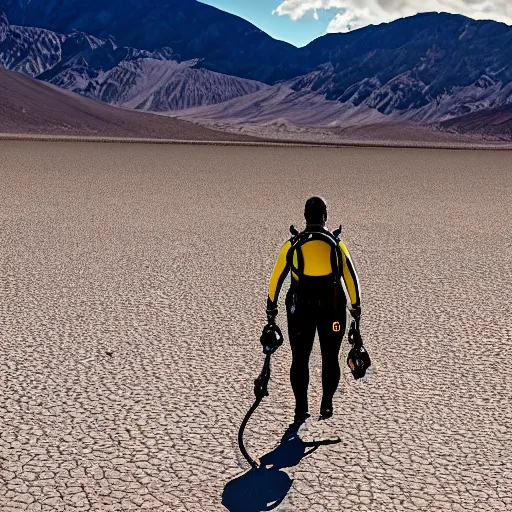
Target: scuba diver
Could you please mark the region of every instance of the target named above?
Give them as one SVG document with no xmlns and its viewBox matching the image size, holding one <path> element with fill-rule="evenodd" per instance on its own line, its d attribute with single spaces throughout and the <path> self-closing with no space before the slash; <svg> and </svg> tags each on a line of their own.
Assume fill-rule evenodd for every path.
<svg viewBox="0 0 512 512">
<path fill-rule="evenodd" d="M 355 378 L 360 378 L 371 363 L 364 349 L 359 331 L 359 323 L 361 314 L 359 281 L 354 264 L 345 245 L 339 238 L 341 227 L 332 233 L 325 228 L 327 217 L 327 207 L 324 198 L 313 196 L 306 201 L 304 212 L 306 223 L 304 231 L 300 233 L 291 226 L 292 236 L 281 248 L 271 276 L 266 308 L 267 322 L 263 334 L 277 328 L 275 321 L 278 311 L 278 297 L 285 278 L 291 271 L 291 283 L 285 299 L 288 324 L 288 332 L 292 354 L 290 380 L 295 398 L 295 413 L 294 422 L 301 423 L 310 417 L 308 405 L 309 361 L 316 331 L 318 330 L 322 359 L 322 384 L 323 392 L 319 418 L 326 419 L 333 415 L 333 397 L 338 386 L 341 374 L 339 362 L 339 353 L 346 326 L 348 297 L 352 319 L 349 334 L 349 342 L 353 345 L 348 361 Z M 361 351 L 366 358 L 353 359 L 353 351 Z M 362 367 L 354 368 L 353 360 Z"/>
</svg>

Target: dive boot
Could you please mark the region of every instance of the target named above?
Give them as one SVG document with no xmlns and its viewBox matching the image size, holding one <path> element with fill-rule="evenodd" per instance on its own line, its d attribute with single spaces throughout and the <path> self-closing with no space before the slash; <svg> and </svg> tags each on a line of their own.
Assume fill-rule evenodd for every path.
<svg viewBox="0 0 512 512">
<path fill-rule="evenodd" d="M 310 416 L 310 414 L 306 411 L 296 411 L 294 417 L 294 424 L 301 424 L 305 422 Z"/>
</svg>

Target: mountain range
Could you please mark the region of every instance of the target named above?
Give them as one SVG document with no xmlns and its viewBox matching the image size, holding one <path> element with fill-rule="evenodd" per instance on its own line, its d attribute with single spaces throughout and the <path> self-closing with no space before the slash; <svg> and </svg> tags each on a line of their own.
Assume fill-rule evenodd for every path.
<svg viewBox="0 0 512 512">
<path fill-rule="evenodd" d="M 118 46 L 138 48 L 153 51 L 165 47 L 170 47 L 185 60 L 201 58 L 203 68 L 222 73 L 271 83 L 283 77 L 280 70 L 283 64 L 294 52 L 295 48 L 291 45 L 274 39 L 245 20 L 194 0 L 1 0 L 0 6 L 12 24 L 45 28 L 64 35 L 78 30 L 102 39 L 112 38 Z"/>
<path fill-rule="evenodd" d="M 512 100 L 512 27 L 493 21 L 476 21 L 460 15 L 425 13 L 384 24 L 367 27 L 343 34 L 328 34 L 300 48 L 275 40 L 245 20 L 193 0 L 126 0 L 122 2 L 115 0 L 0 0 L 0 65 L 113 105 L 149 111 L 168 112 L 185 109 L 181 114 L 206 119 L 230 118 L 245 122 L 265 122 L 272 118 L 283 118 L 300 125 L 311 124 L 317 126 L 400 121 L 434 125 L 452 130 L 473 125 L 480 133 L 486 129 L 485 121 L 475 122 L 474 117 L 484 120 L 495 111 L 492 134 L 500 133 L 500 119 L 509 119 L 501 111 L 507 112 Z M 502 132 L 509 135 L 511 124 L 505 121 Z"/>
<path fill-rule="evenodd" d="M 103 39 L 78 31 L 67 34 L 60 34 L 47 29 L 23 27 L 9 24 L 6 16 L 0 12 L 0 62 L 6 69 L 20 72 L 58 86 L 113 105 L 152 111 L 166 111 L 221 102 L 268 87 L 263 83 L 211 71 L 197 66 L 198 59 L 185 61 L 170 48 L 165 47 L 152 51 L 117 46 L 111 38 Z"/>
<path fill-rule="evenodd" d="M 20 73 L 0 69 L 0 134 L 20 134 L 81 136 L 164 139 L 207 141 L 250 141 L 255 139 L 241 135 L 225 133 L 217 130 L 210 130 L 203 126 L 159 115 L 117 108 L 104 103 L 92 100 L 40 81 L 32 79 Z"/>
</svg>

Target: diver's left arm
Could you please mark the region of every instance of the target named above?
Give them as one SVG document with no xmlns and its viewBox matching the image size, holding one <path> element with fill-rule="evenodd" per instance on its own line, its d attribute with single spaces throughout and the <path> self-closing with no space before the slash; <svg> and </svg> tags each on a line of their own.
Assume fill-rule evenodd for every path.
<svg viewBox="0 0 512 512">
<path fill-rule="evenodd" d="M 355 266 L 349 252 L 344 243 L 340 240 L 339 245 L 341 250 L 343 263 L 343 271 L 342 276 L 350 301 L 350 311 L 353 318 L 354 318 L 358 323 L 361 311 L 360 300 L 361 302 L 360 293 L 360 288 L 359 281 Z"/>
</svg>

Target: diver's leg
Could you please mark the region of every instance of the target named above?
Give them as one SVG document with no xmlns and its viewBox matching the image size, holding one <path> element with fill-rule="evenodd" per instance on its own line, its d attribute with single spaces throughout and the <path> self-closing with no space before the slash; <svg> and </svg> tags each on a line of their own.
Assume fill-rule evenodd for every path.
<svg viewBox="0 0 512 512">
<path fill-rule="evenodd" d="M 297 300 L 293 305 L 293 298 L 290 294 L 287 298 L 288 332 L 292 353 L 292 362 L 290 372 L 290 380 L 296 402 L 295 415 L 296 420 L 303 418 L 308 412 L 309 361 L 310 355 L 313 345 L 316 328 L 313 316 L 306 308 L 297 308 Z"/>
<path fill-rule="evenodd" d="M 333 410 L 332 400 L 339 384 L 341 373 L 339 361 L 339 354 L 346 324 L 346 315 L 345 308 L 340 311 L 331 307 L 327 307 L 322 309 L 319 313 L 318 329 L 322 358 L 322 383 L 323 391 L 320 414 L 326 418 L 332 416 Z"/>
</svg>

